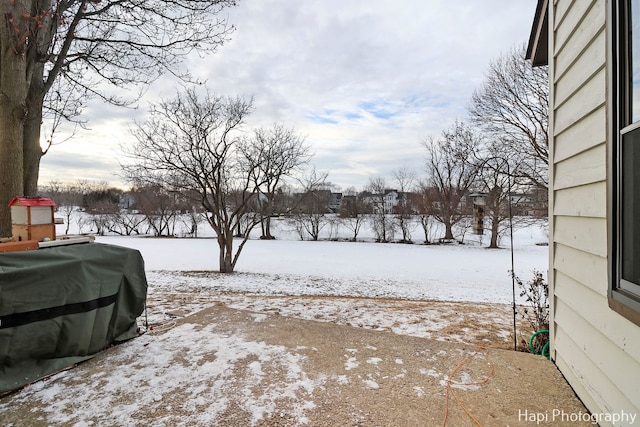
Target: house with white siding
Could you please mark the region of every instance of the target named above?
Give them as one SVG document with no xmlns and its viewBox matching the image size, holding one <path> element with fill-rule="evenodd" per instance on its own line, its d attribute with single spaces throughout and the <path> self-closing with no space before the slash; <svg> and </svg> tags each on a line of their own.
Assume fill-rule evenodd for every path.
<svg viewBox="0 0 640 427">
<path fill-rule="evenodd" d="M 635 424 L 640 425 L 640 0 L 539 0 L 527 52 L 534 65 L 548 65 L 550 84 L 549 122 L 550 150 L 549 168 L 550 176 L 549 210 L 551 321 L 551 357 L 587 408 L 594 414 L 637 414 Z M 604 416 L 599 419 L 601 425 L 631 425 L 628 418 L 614 421 Z"/>
<path fill-rule="evenodd" d="M 397 190 L 393 189 L 386 189 L 381 193 L 374 193 L 366 195 L 365 198 L 366 202 L 370 204 L 374 213 L 386 213 L 390 214 L 393 213 L 395 207 L 399 205 L 400 199 L 400 194 Z"/>
</svg>

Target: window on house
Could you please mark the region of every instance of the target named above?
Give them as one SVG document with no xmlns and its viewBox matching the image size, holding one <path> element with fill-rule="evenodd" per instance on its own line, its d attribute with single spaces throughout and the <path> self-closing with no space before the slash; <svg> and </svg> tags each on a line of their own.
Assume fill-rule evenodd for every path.
<svg viewBox="0 0 640 427">
<path fill-rule="evenodd" d="M 611 24 L 613 45 L 611 66 L 613 87 L 612 93 L 613 132 L 609 160 L 609 169 L 611 185 L 609 214 L 610 218 L 610 247 L 611 283 L 609 295 L 611 307 L 633 321 L 640 324 L 640 0 L 628 0 L 623 2 L 611 2 L 613 22 Z"/>
</svg>

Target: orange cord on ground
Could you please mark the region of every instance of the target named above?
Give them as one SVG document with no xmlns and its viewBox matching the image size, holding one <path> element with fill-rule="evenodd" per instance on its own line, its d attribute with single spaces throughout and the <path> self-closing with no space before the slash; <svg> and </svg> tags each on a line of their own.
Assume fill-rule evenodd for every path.
<svg viewBox="0 0 640 427">
<path fill-rule="evenodd" d="M 463 386 L 480 385 L 486 384 L 494 375 L 494 366 L 488 358 L 488 354 L 485 347 L 481 345 L 478 345 L 478 349 L 472 354 L 468 356 L 456 365 L 446 380 L 446 401 L 445 414 L 442 426 L 445 427 L 446 425 L 449 414 L 449 392 L 451 394 L 457 403 L 477 426 L 482 427 L 482 425 L 478 419 L 466 408 L 454 390 L 452 385 L 459 385 Z M 488 361 L 490 368 L 489 374 L 483 379 L 477 382 L 465 383 L 459 383 L 452 380 L 452 379 L 460 368 L 475 358 L 479 354 L 483 354 Z"/>
</svg>

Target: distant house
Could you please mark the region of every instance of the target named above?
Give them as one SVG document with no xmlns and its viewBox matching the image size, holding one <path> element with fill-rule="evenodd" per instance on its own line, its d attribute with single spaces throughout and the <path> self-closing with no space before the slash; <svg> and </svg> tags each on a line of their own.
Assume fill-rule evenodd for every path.
<svg viewBox="0 0 640 427">
<path fill-rule="evenodd" d="M 397 196 L 397 190 L 391 189 L 386 189 L 382 192 L 377 193 L 373 193 L 365 192 L 361 193 L 361 197 L 369 204 L 373 213 L 391 213 L 393 207 L 396 202 Z"/>
<path fill-rule="evenodd" d="M 340 210 L 342 204 L 343 198 L 343 194 L 341 193 L 336 193 L 332 192 L 330 195 L 330 199 L 328 209 L 329 207 L 329 212 L 334 213 L 338 213 Z"/>
<path fill-rule="evenodd" d="M 520 216 L 524 216 L 547 217 L 548 213 L 548 196 L 539 189 L 532 189 L 534 190 L 523 192 L 512 192 L 510 195 L 510 201 L 513 211 L 513 215 Z"/>
<path fill-rule="evenodd" d="M 389 214 L 398 213 L 400 207 L 408 206 L 413 199 L 411 193 L 401 192 L 395 189 L 386 189 L 381 193 L 373 193 L 363 192 L 360 196 L 370 205 L 373 212 L 376 213 L 382 213 Z"/>
<path fill-rule="evenodd" d="M 550 156 L 549 231 L 551 304 L 551 357 L 588 409 L 595 414 L 640 414 L 640 89 L 637 76 L 640 70 L 640 5 L 636 1 L 568 0 L 539 0 L 527 54 L 535 66 L 548 64 L 550 81 Z M 600 425 L 630 425 L 629 419 L 614 423 L 602 416 Z"/>
<path fill-rule="evenodd" d="M 400 201 L 400 193 L 396 190 L 390 190 L 386 192 L 383 197 L 385 213 L 393 213 L 395 207 L 399 205 Z"/>
</svg>

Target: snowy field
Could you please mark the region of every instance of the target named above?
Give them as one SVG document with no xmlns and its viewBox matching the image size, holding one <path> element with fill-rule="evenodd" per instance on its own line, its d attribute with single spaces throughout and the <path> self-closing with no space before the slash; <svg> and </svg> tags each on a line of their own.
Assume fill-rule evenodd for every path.
<svg viewBox="0 0 640 427">
<path fill-rule="evenodd" d="M 149 288 L 145 320 L 158 328 L 219 302 L 232 308 L 261 313 L 274 313 L 312 320 L 390 331 L 398 334 L 468 343 L 479 341 L 508 348 L 513 336 L 512 316 L 513 284 L 511 278 L 511 248 L 508 236 L 502 239 L 500 249 L 487 249 L 488 236 L 467 235 L 464 244 L 453 243 L 432 245 L 389 243 L 374 243 L 373 230 L 363 227 L 358 242 L 327 240 L 301 241 L 285 220 L 275 220 L 272 229 L 277 240 L 259 240 L 258 229 L 246 244 L 233 274 L 218 274 L 218 248 L 216 240 L 201 227 L 201 238 L 165 238 L 113 236 L 98 236 L 95 241 L 138 249 L 143 255 Z M 546 222 L 540 222 L 514 232 L 513 260 L 516 273 L 524 282 L 530 280 L 536 270 L 546 273 L 548 261 Z M 325 238 L 348 239 L 349 231 L 334 227 L 325 230 Z M 516 304 L 526 304 L 516 286 Z M 491 331 L 493 338 L 483 335 L 482 329 Z M 518 338 L 528 339 L 528 331 Z M 529 327 L 521 318 L 522 326 Z"/>
<path fill-rule="evenodd" d="M 332 296 L 475 302 L 508 304 L 512 301 L 511 262 L 510 242 L 508 236 L 502 239 L 500 249 L 486 249 L 487 235 L 482 243 L 477 236 L 467 235 L 464 244 L 453 243 L 436 245 L 385 243 L 372 243 L 371 230 L 364 229 L 361 234 L 364 241 L 355 242 L 339 241 L 302 241 L 282 222 L 275 221 L 276 240 L 265 241 L 255 238 L 247 242 L 236 266 L 237 274 L 225 275 L 206 273 L 218 270 L 218 243 L 212 238 L 160 238 L 109 236 L 98 236 L 95 241 L 138 249 L 143 255 L 150 285 L 154 289 L 168 291 L 190 291 L 206 289 L 217 292 L 239 292 L 259 295 Z M 535 270 L 547 273 L 548 252 L 545 224 L 540 223 L 514 232 L 514 270 L 521 279 L 529 280 Z"/>
</svg>

